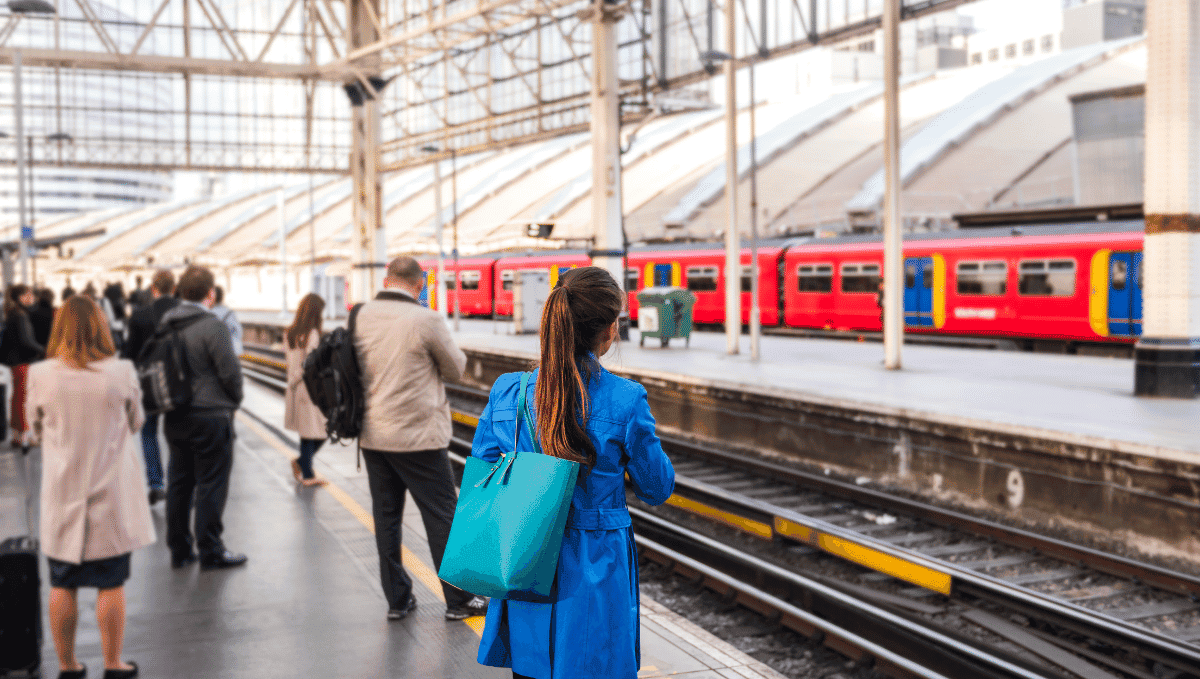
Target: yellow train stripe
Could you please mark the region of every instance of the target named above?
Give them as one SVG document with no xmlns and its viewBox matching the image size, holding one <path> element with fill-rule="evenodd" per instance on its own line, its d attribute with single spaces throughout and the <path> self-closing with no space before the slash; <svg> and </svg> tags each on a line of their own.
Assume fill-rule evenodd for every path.
<svg viewBox="0 0 1200 679">
<path fill-rule="evenodd" d="M 444 596 L 439 578 L 434 570 L 411 551 L 407 546 L 401 545 L 402 564 L 428 589 L 440 600 L 444 602 Z M 374 534 L 374 524 L 372 515 L 344 490 L 332 482 L 321 487 L 333 497 L 357 520 Z M 296 453 L 283 445 L 277 437 L 243 414 L 238 413 L 239 422 L 248 428 L 274 449 L 290 461 Z M 481 616 L 474 616 L 463 621 L 478 635 L 482 635 L 485 618 Z"/>
<path fill-rule="evenodd" d="M 773 536 L 772 526 L 766 524 L 674 494 L 666 500 L 666 504 L 670 505 L 697 515 L 702 516 L 766 540 L 771 540 Z"/>
<path fill-rule="evenodd" d="M 1109 271 L 1111 250 L 1105 249 L 1099 249 L 1093 255 L 1090 266 L 1089 279 L 1090 283 L 1089 296 L 1089 323 L 1091 328 L 1098 336 L 1105 337 L 1109 336 L 1108 313 Z"/>
<path fill-rule="evenodd" d="M 818 547 L 829 553 L 927 589 L 949 596 L 951 592 L 951 575 L 857 543 L 843 538 L 827 534 L 819 534 L 818 539 Z"/>
</svg>

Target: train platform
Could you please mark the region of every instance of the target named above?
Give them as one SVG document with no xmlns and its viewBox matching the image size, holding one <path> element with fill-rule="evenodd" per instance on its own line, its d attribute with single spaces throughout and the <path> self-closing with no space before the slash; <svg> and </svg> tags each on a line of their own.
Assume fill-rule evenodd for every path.
<svg viewBox="0 0 1200 679">
<path fill-rule="evenodd" d="M 238 414 L 234 468 L 225 519 L 227 545 L 250 556 L 247 567 L 213 572 L 170 568 L 164 533 L 163 505 L 151 509 L 160 541 L 134 554 L 132 576 L 126 586 L 128 605 L 125 656 L 138 662 L 144 677 L 255 679 L 279 677 L 381 677 L 498 678 L 511 676 L 507 671 L 478 665 L 475 659 L 483 618 L 457 622 L 444 621 L 441 594 L 415 503 L 408 502 L 404 528 L 405 563 L 414 578 L 418 608 L 412 617 L 395 623 L 385 620 L 386 605 L 380 593 L 365 471 L 356 470 L 354 447 L 327 445 L 316 457 L 317 472 L 332 482 L 324 488 L 302 488 L 293 481 L 289 465 L 297 442 L 279 429 L 284 407 L 280 396 L 250 382 L 242 413 Z M 779 679 L 778 674 L 651 600 L 643 598 L 642 677 Z M 0 451 L 0 538 L 24 533 L 26 505 L 36 526 L 39 453 L 35 448 L 28 457 L 7 449 Z M 80 593 L 79 656 L 95 677 L 103 667 L 94 617 L 95 591 Z M 44 676 L 56 676 L 57 663 L 49 637 L 43 647 Z"/>
<path fill-rule="evenodd" d="M 1200 401 L 1133 397 L 1133 361 L 1128 359 L 913 345 L 903 347 L 903 370 L 884 370 L 880 343 L 774 336 L 762 336 L 760 361 L 750 361 L 748 336 L 741 337 L 741 354 L 727 355 L 725 335 L 707 332 L 692 333 L 689 348 L 678 338 L 667 348 L 639 346 L 636 328 L 631 330 L 631 341 L 624 342 L 602 359 L 606 367 L 689 382 L 706 387 L 744 390 L 847 408 L 923 419 L 973 429 L 1052 438 L 1062 442 L 1175 459 L 1189 463 L 1200 462 Z M 463 319 L 455 340 L 465 349 L 537 359 L 538 336 L 509 334 L 509 323 Z"/>
</svg>

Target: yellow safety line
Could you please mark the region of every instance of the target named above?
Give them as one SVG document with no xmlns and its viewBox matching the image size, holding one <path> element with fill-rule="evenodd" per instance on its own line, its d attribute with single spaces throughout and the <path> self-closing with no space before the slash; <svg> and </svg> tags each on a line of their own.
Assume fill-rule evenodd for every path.
<svg viewBox="0 0 1200 679">
<path fill-rule="evenodd" d="M 401 545 L 402 564 L 428 589 L 440 600 L 444 602 L 444 595 L 442 591 L 441 583 L 434 570 L 411 551 L 407 546 Z M 344 490 L 332 482 L 328 482 L 322 488 L 328 492 L 356 519 L 373 534 L 374 524 L 372 515 Z M 238 420 L 290 461 L 296 453 L 285 446 L 272 434 L 248 417 L 238 412 Z M 485 620 L 484 616 L 473 616 L 462 621 L 481 637 Z"/>
<path fill-rule="evenodd" d="M 927 589 L 950 596 L 952 580 L 951 575 L 857 543 L 843 538 L 827 534 L 819 534 L 818 539 L 820 548 L 829 553 Z"/>
<path fill-rule="evenodd" d="M 453 420 L 462 424 L 473 427 L 477 427 L 479 420 L 478 418 L 468 414 L 457 411 L 451 411 L 452 420 Z"/>
</svg>

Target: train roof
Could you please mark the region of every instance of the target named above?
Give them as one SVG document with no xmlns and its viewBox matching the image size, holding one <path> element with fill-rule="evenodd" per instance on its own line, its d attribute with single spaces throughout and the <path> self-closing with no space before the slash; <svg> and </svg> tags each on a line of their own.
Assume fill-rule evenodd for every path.
<svg viewBox="0 0 1200 679">
<path fill-rule="evenodd" d="M 944 240 L 974 240 L 1016 238 L 1042 236 L 1076 236 L 1111 233 L 1144 232 L 1144 219 L 1100 222 L 1095 221 L 1074 223 L 1011 226 L 962 229 L 916 233 L 906 233 L 902 236 L 905 242 Z M 879 243 L 882 239 L 881 234 L 856 234 L 821 238 L 809 237 L 797 238 L 787 241 L 786 247 Z"/>
</svg>

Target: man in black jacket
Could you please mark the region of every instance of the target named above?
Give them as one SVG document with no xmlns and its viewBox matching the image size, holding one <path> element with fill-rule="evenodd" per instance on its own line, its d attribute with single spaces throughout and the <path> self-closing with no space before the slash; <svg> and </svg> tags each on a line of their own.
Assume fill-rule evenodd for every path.
<svg viewBox="0 0 1200 679">
<path fill-rule="evenodd" d="M 180 277 L 177 290 L 182 302 L 163 316 L 162 322 L 179 328 L 192 378 L 193 399 L 187 406 L 167 413 L 164 417 L 164 430 L 170 450 L 166 498 L 167 544 L 171 551 L 173 567 L 180 568 L 196 561 L 193 545 L 198 549 L 201 568 L 207 570 L 243 565 L 248 557 L 227 550 L 221 538 L 223 530 L 222 518 L 233 460 L 233 416 L 243 397 L 243 384 L 239 359 L 234 353 L 228 328 L 209 311 L 215 301 L 215 280 L 211 270 L 191 265 Z M 194 538 L 189 523 L 194 496 L 195 501 Z"/>
<path fill-rule="evenodd" d="M 36 291 L 37 302 L 27 310 L 32 325 L 35 341 L 44 347 L 48 345 L 53 323 L 55 311 L 53 304 L 54 293 L 50 289 L 43 288 Z"/>
<path fill-rule="evenodd" d="M 153 275 L 151 286 L 152 302 L 139 308 L 130 316 L 127 339 L 122 349 L 122 357 L 135 361 L 143 346 L 153 335 L 158 324 L 164 315 L 179 304 L 179 300 L 174 297 L 175 279 L 171 271 L 162 268 Z M 152 505 L 165 499 L 163 471 L 158 435 L 159 415 L 147 415 L 141 434 L 149 491 L 149 501 Z"/>
</svg>

